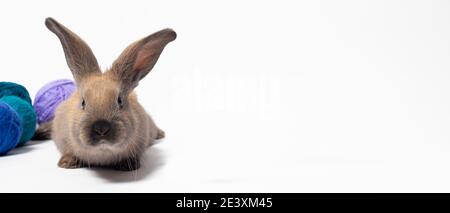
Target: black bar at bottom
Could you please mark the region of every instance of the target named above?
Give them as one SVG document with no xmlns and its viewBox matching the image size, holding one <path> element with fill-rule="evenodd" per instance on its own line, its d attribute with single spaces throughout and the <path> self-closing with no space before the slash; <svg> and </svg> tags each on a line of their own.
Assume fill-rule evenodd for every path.
<svg viewBox="0 0 450 213">
<path fill-rule="evenodd" d="M 435 202 L 449 203 L 450 199 L 450 194 L 373 194 L 369 193 L 365 194 L 324 194 L 318 193 L 314 194 L 284 193 L 167 193 L 145 194 L 107 194 L 95 193 L 93 194 L 0 194 L 0 201 L 4 204 L 13 202 L 17 202 L 18 207 L 29 205 L 33 208 L 40 207 L 56 207 L 60 205 L 64 206 L 69 209 L 75 211 L 79 210 L 85 212 L 86 205 L 98 207 L 98 209 L 111 208 L 120 211 L 124 211 L 128 212 L 143 209 L 147 212 L 152 212 L 157 209 L 162 210 L 193 210 L 198 211 L 231 210 L 235 211 L 244 210 L 255 210 L 263 212 L 268 211 L 274 211 L 283 209 L 294 210 L 304 210 L 314 208 L 314 210 L 334 210 L 338 209 L 357 210 L 361 206 L 365 206 L 358 210 L 373 210 L 375 209 L 386 210 L 378 204 L 386 204 L 390 205 L 390 211 L 396 206 L 400 210 L 407 205 L 410 207 L 417 205 L 421 200 L 425 200 Z"/>
</svg>

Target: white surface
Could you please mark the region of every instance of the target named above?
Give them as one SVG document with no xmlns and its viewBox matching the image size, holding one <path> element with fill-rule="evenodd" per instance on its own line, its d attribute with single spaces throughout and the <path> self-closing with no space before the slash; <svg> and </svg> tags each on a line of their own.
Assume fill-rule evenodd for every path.
<svg viewBox="0 0 450 213">
<path fill-rule="evenodd" d="M 83 37 L 91 46 L 103 67 L 107 67 L 130 42 L 165 27 L 171 27 L 177 31 L 178 39 L 166 48 L 154 70 L 140 85 L 137 91 L 141 102 L 167 134 L 167 138 L 146 153 L 143 169 L 128 173 L 89 169 L 67 170 L 57 168 L 58 152 L 51 141 L 16 149 L 8 156 L 0 158 L 0 192 L 315 192 L 450 192 L 450 130 L 450 1 L 224 1 L 220 3 L 208 1 L 47 1 L 18 1 L 0 2 L 0 38 L 1 80 L 18 82 L 26 86 L 33 96 L 40 87 L 51 80 L 70 77 L 59 40 L 43 26 L 45 17 L 52 16 Z"/>
</svg>

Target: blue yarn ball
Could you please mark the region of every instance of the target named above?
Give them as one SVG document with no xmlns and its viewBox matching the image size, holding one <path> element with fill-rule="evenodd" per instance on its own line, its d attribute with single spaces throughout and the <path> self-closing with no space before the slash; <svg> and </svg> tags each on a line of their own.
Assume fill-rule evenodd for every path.
<svg viewBox="0 0 450 213">
<path fill-rule="evenodd" d="M 22 130 L 21 125 L 22 122 L 18 114 L 8 105 L 4 103 L 0 102 L 0 155 L 5 155 L 7 152 L 16 147 L 19 142 L 21 136 Z"/>
<path fill-rule="evenodd" d="M 31 104 L 31 99 L 29 93 L 25 87 L 21 85 L 15 83 L 9 82 L 0 82 L 0 98 L 7 96 L 15 96 L 20 98 Z"/>
<path fill-rule="evenodd" d="M 22 145 L 29 141 L 33 136 L 35 132 L 36 128 L 36 115 L 34 110 L 32 106 L 28 102 L 23 100 L 23 99 L 13 96 L 7 96 L 0 98 L 0 102 L 6 103 L 8 105 L 18 114 L 21 119 L 22 123 L 21 128 L 22 126 L 22 134 L 20 138 L 19 143 L 18 145 Z"/>
</svg>

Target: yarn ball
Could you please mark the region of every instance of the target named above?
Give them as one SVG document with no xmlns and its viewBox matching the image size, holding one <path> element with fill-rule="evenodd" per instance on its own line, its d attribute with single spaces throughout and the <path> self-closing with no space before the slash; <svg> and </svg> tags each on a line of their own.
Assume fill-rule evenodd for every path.
<svg viewBox="0 0 450 213">
<path fill-rule="evenodd" d="M 10 106 L 19 116 L 21 120 L 22 134 L 20 138 L 19 143 L 18 145 L 22 145 L 29 141 L 33 136 L 35 132 L 36 126 L 36 115 L 32 106 L 27 102 L 15 96 L 7 96 L 0 98 L 0 102 L 2 102 Z"/>
<path fill-rule="evenodd" d="M 30 96 L 26 88 L 21 85 L 15 83 L 9 82 L 0 82 L 0 98 L 7 96 L 15 96 L 20 98 L 26 101 L 30 104 L 32 103 L 31 100 Z"/>
<path fill-rule="evenodd" d="M 71 80 L 64 79 L 60 80 L 57 80 L 49 83 L 39 90 L 35 97 L 34 104 L 34 108 L 37 115 L 37 119 L 39 124 L 47 122 L 53 119 L 55 111 L 59 104 L 69 98 L 76 89 L 76 84 Z"/>
<path fill-rule="evenodd" d="M 7 152 L 16 147 L 19 142 L 21 136 L 22 130 L 21 126 L 22 121 L 18 114 L 8 105 L 4 103 L 0 102 L 0 155 L 5 155 Z"/>
</svg>

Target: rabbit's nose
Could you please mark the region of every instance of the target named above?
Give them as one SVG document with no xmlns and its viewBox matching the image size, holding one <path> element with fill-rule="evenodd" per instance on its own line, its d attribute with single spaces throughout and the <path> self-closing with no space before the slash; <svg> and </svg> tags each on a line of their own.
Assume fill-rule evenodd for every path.
<svg viewBox="0 0 450 213">
<path fill-rule="evenodd" d="M 108 135 L 111 129 L 111 124 L 108 122 L 104 120 L 99 120 L 94 123 L 92 127 L 93 132 L 96 137 L 102 137 Z"/>
</svg>

